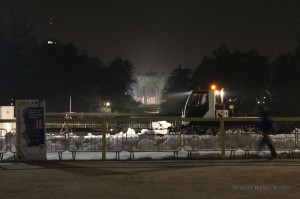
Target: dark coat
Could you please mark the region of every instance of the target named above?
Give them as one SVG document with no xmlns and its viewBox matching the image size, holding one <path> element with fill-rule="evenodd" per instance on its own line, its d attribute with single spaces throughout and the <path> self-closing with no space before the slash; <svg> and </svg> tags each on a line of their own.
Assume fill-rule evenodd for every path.
<svg viewBox="0 0 300 199">
<path fill-rule="evenodd" d="M 273 120 L 272 119 L 268 113 L 266 112 L 261 112 L 260 117 L 258 124 L 258 128 L 263 132 L 263 135 L 267 135 L 271 133 L 274 133 L 275 129 Z"/>
</svg>

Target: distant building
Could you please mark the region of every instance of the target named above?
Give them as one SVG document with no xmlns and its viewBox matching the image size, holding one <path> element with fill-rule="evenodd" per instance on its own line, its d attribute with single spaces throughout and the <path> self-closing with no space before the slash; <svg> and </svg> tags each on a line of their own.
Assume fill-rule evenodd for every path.
<svg viewBox="0 0 300 199">
<path fill-rule="evenodd" d="M 156 105 L 161 104 L 161 100 L 162 92 L 166 82 L 167 78 L 164 74 L 158 75 L 158 74 L 151 71 L 143 75 L 141 75 L 137 76 L 137 82 L 133 87 L 133 93 L 136 100 L 140 102 L 144 105 Z"/>
</svg>

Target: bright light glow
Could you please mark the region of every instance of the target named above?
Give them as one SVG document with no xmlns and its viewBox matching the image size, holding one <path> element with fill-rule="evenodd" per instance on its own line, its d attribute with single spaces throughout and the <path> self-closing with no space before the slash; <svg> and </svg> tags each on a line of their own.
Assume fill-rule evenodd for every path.
<svg viewBox="0 0 300 199">
<path fill-rule="evenodd" d="M 222 88 L 221 91 L 215 90 L 215 95 L 219 95 L 221 98 L 221 104 L 223 104 L 224 88 Z"/>
<path fill-rule="evenodd" d="M 215 84 L 212 84 L 210 87 L 211 90 L 216 90 L 216 88 L 217 88 Z"/>
<path fill-rule="evenodd" d="M 107 101 L 106 106 L 110 106 L 110 103 L 108 102 Z"/>
<path fill-rule="evenodd" d="M 147 104 L 155 104 L 156 102 L 155 97 L 147 97 Z"/>
<path fill-rule="evenodd" d="M 220 95 L 223 96 L 224 96 L 224 90 L 223 88 L 220 92 Z"/>
<path fill-rule="evenodd" d="M 166 96 L 169 96 L 173 98 L 181 97 L 185 97 L 189 96 L 192 92 L 193 91 L 190 91 L 186 92 L 179 92 L 170 94 L 166 94 Z"/>
</svg>

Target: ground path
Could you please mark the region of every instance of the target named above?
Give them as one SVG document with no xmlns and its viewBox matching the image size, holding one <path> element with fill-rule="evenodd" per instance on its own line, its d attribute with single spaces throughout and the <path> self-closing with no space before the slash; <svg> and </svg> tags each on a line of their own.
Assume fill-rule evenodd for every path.
<svg viewBox="0 0 300 199">
<path fill-rule="evenodd" d="M 62 198 L 83 199 L 87 198 L 108 199 L 114 198 L 129 199 L 147 199 L 196 198 L 278 198 L 299 198 L 300 192 L 300 159 L 279 159 L 275 160 L 259 159 L 212 160 L 189 160 L 137 161 L 58 161 L 36 162 L 4 162 L 0 163 L 0 198 L 11 199 L 30 199 L 53 198 L 58 199 Z"/>
</svg>

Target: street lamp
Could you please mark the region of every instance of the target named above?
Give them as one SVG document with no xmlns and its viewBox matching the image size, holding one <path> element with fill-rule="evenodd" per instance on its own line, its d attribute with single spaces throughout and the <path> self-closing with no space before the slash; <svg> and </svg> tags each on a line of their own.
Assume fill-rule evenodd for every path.
<svg viewBox="0 0 300 199">
<path fill-rule="evenodd" d="M 219 91 L 220 90 L 215 90 L 215 94 L 216 96 L 220 96 L 221 104 L 223 111 L 225 109 L 224 102 L 224 88 L 223 88 Z"/>
<path fill-rule="evenodd" d="M 213 84 L 210 86 L 211 90 L 216 90 L 216 88 L 217 88 L 215 84 Z"/>
<path fill-rule="evenodd" d="M 222 88 L 220 92 L 221 100 L 221 104 L 223 104 L 224 90 L 224 88 Z"/>
</svg>

